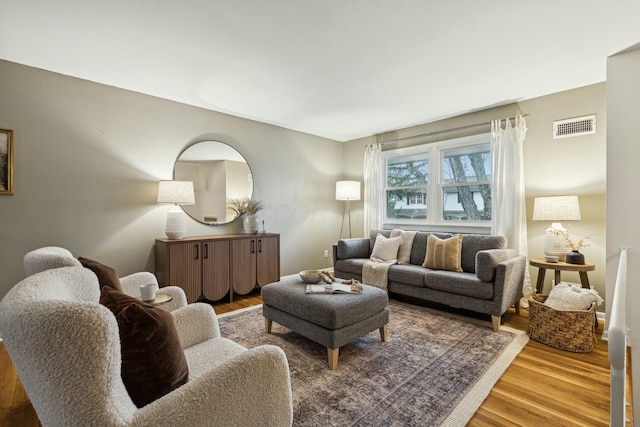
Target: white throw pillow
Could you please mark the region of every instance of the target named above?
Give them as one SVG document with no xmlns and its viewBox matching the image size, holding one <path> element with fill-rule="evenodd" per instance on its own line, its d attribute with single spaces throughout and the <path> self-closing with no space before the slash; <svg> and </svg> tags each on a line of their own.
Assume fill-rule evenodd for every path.
<svg viewBox="0 0 640 427">
<path fill-rule="evenodd" d="M 559 282 L 550 292 L 545 302 L 546 305 L 557 310 L 588 310 L 593 302 L 598 306 L 602 304 L 603 300 L 595 290 L 583 288 L 578 285 L 564 282 Z"/>
<path fill-rule="evenodd" d="M 371 259 L 376 259 L 384 261 L 396 260 L 398 255 L 398 250 L 400 245 L 402 241 L 402 237 L 400 236 L 392 238 L 385 238 L 382 234 L 378 233 L 371 257 Z"/>
</svg>

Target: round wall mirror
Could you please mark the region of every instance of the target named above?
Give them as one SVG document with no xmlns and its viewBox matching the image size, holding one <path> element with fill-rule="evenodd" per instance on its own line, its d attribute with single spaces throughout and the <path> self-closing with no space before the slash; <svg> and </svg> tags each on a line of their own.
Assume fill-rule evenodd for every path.
<svg viewBox="0 0 640 427">
<path fill-rule="evenodd" d="M 200 141 L 186 148 L 178 157 L 174 166 L 174 179 L 182 181 L 193 181 L 195 194 L 195 205 L 187 205 L 181 206 L 189 216 L 203 224 L 216 225 L 229 223 L 237 218 L 237 214 L 227 207 L 227 202 L 231 199 L 251 199 L 253 192 L 253 183 L 251 171 L 244 157 L 232 147 L 220 141 Z"/>
</svg>

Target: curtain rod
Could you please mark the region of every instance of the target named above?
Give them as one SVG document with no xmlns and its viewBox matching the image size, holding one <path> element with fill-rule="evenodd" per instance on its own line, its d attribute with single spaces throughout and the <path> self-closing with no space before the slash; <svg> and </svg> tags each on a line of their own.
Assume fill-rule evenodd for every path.
<svg viewBox="0 0 640 427">
<path fill-rule="evenodd" d="M 493 122 L 489 121 L 487 122 L 479 123 L 463 126 L 441 130 L 410 136 L 388 141 L 381 143 L 383 145 L 416 138 L 437 135 L 461 130 L 465 130 L 471 128 L 489 125 Z M 518 117 L 510 117 L 505 120 L 513 120 Z M 523 114 L 522 117 L 528 117 L 530 114 Z"/>
</svg>

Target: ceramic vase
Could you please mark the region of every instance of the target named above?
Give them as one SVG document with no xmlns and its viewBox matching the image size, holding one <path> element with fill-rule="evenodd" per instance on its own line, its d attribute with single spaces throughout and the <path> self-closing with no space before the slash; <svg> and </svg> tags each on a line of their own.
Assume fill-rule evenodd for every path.
<svg viewBox="0 0 640 427">
<path fill-rule="evenodd" d="M 243 223 L 244 229 L 247 234 L 255 234 L 258 232 L 259 228 L 259 218 L 257 215 L 253 214 L 253 215 L 248 214 L 243 218 Z"/>
<path fill-rule="evenodd" d="M 583 254 L 576 250 L 574 250 L 566 255 L 566 263 L 571 264 L 577 264 L 581 265 L 585 263 L 585 259 Z"/>
</svg>

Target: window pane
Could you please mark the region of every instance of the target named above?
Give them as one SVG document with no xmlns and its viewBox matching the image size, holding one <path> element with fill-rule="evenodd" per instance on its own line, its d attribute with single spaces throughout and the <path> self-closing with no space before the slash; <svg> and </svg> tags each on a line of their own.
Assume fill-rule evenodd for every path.
<svg viewBox="0 0 640 427">
<path fill-rule="evenodd" d="M 428 167 L 427 154 L 418 154 L 420 155 L 407 156 L 389 159 L 387 163 L 387 187 L 402 187 L 424 185 L 428 183 Z"/>
<path fill-rule="evenodd" d="M 387 210 L 387 218 L 420 219 L 426 219 L 427 215 L 426 193 L 426 189 L 413 189 L 409 190 L 389 190 L 386 192 Z"/>
<path fill-rule="evenodd" d="M 464 221 L 487 221 L 491 220 L 491 185 L 471 185 L 444 187 L 442 201 L 443 213 L 443 220 Z"/>
<path fill-rule="evenodd" d="M 490 144 L 481 145 L 449 150 L 444 150 L 443 175 L 443 183 L 478 182 L 482 182 L 491 181 L 491 165 Z"/>
</svg>

